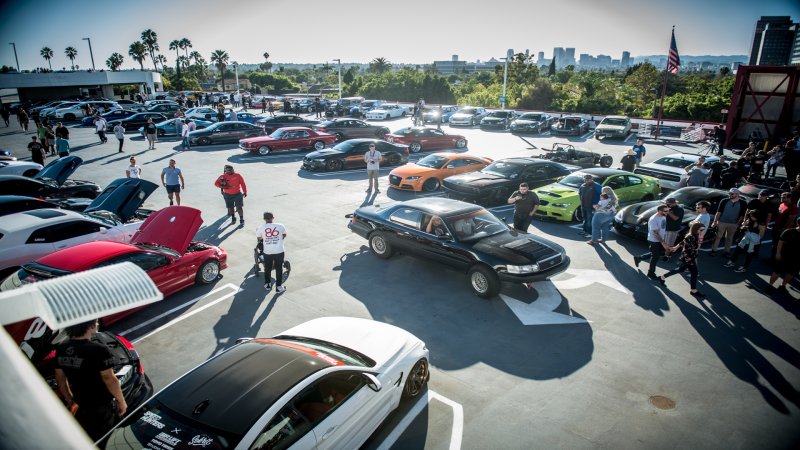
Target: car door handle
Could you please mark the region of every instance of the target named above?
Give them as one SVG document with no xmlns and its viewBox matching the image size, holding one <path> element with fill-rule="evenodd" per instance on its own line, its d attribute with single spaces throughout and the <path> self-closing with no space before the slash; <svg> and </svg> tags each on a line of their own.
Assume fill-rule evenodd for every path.
<svg viewBox="0 0 800 450">
<path fill-rule="evenodd" d="M 66 248 L 67 246 L 68 245 L 65 244 L 57 246 L 57 248 L 62 249 L 62 248 Z"/>
<path fill-rule="evenodd" d="M 325 432 L 321 438 L 321 440 L 325 440 L 332 435 L 334 431 L 338 428 L 338 426 L 334 426 L 332 427 L 331 427 L 327 430 Z"/>
</svg>

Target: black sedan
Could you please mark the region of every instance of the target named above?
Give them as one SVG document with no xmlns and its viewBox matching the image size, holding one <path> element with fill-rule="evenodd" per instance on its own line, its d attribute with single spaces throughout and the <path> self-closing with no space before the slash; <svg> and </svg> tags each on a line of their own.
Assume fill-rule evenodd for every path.
<svg viewBox="0 0 800 450">
<path fill-rule="evenodd" d="M 117 123 L 120 123 L 126 131 L 138 130 L 138 129 L 147 123 L 148 118 L 152 118 L 153 123 L 159 123 L 168 119 L 168 117 L 164 114 L 156 112 L 142 112 L 123 119 L 108 121 L 107 126 L 107 130 L 113 130 Z"/>
<path fill-rule="evenodd" d="M 685 187 L 670 193 L 669 197 L 674 197 L 684 209 L 684 214 L 680 236 L 684 235 L 689 227 L 689 223 L 695 220 L 697 216 L 695 208 L 698 202 L 704 200 L 710 203 L 709 213 L 712 219 L 721 200 L 728 197 L 728 190 L 699 187 Z M 622 209 L 616 214 L 613 224 L 616 231 L 622 234 L 644 240 L 648 233 L 648 221 L 656 211 L 659 205 L 663 205 L 662 201 L 655 200 L 632 204 Z M 704 241 L 713 240 L 715 231 L 707 227 Z"/>
<path fill-rule="evenodd" d="M 312 152 L 303 157 L 302 168 L 308 170 L 324 170 L 335 171 L 345 169 L 366 167 L 364 156 L 369 150 L 369 144 L 375 144 L 376 148 L 381 154 L 381 166 L 397 166 L 408 162 L 409 152 L 408 146 L 390 143 L 379 139 L 352 139 L 338 144 L 332 148 Z"/>
<path fill-rule="evenodd" d="M 225 143 L 238 143 L 240 139 L 250 138 L 251 137 L 262 136 L 266 134 L 263 128 L 246 122 L 232 121 L 214 123 L 206 128 L 189 133 L 189 140 L 192 145 L 205 145 Z"/>
<path fill-rule="evenodd" d="M 570 135 L 579 136 L 589 131 L 589 124 L 587 120 L 579 116 L 566 116 L 558 119 L 551 127 L 551 133 L 555 135 Z"/>
<path fill-rule="evenodd" d="M 348 139 L 359 138 L 377 138 L 382 139 L 385 135 L 390 133 L 390 130 L 384 126 L 375 125 L 356 119 L 335 119 L 322 122 L 311 127 L 316 131 L 335 135 L 338 142 Z"/>
<path fill-rule="evenodd" d="M 466 274 L 470 286 L 474 293 L 483 298 L 492 298 L 499 293 L 502 281 L 520 283 L 526 283 L 543 280 L 566 270 L 570 262 L 563 248 L 548 240 L 526 233 L 511 230 L 508 225 L 480 206 L 449 199 L 429 197 L 395 203 L 388 206 L 366 206 L 355 211 L 348 226 L 350 230 L 368 240 L 371 251 L 377 256 L 384 259 L 391 257 L 395 250 L 440 262 Z M 435 217 L 442 219 L 439 224 Z"/>
<path fill-rule="evenodd" d="M 526 112 L 512 121 L 510 125 L 510 131 L 513 133 L 517 133 L 521 134 L 526 133 L 535 133 L 540 134 L 546 131 L 549 131 L 555 119 L 550 114 L 538 112 Z"/>
<path fill-rule="evenodd" d="M 163 103 L 157 104 L 152 106 L 147 109 L 147 112 L 152 112 L 166 114 L 171 114 L 179 110 L 181 106 L 176 103 Z"/>
<path fill-rule="evenodd" d="M 100 188 L 97 184 L 87 181 L 68 179 L 71 174 L 82 164 L 83 160 L 76 156 L 68 156 L 53 161 L 32 178 L 14 175 L 8 175 L 0 176 L 0 195 L 17 195 L 41 198 L 68 198 L 72 197 L 89 198 L 96 198 L 100 192 Z"/>
<path fill-rule="evenodd" d="M 256 124 L 264 129 L 267 134 L 270 134 L 279 128 L 286 127 L 312 127 L 321 123 L 317 120 L 306 118 L 297 115 L 285 114 L 264 118 L 257 121 Z"/>
<path fill-rule="evenodd" d="M 480 121 L 480 128 L 483 130 L 505 130 L 509 129 L 511 122 L 518 116 L 514 111 L 506 110 L 499 110 L 497 111 L 492 111 Z"/>
<path fill-rule="evenodd" d="M 504 204 L 512 193 L 518 189 L 520 183 L 526 182 L 531 189 L 552 183 L 580 168 L 558 163 L 525 157 L 515 157 L 499 160 L 494 162 L 480 171 L 457 175 L 444 179 L 443 184 L 446 195 L 450 198 L 486 205 L 493 205 Z"/>
</svg>

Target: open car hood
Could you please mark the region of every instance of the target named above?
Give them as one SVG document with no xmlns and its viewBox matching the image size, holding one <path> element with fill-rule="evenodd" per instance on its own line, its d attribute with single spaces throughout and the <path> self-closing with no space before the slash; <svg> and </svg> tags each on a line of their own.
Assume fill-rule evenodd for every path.
<svg viewBox="0 0 800 450">
<path fill-rule="evenodd" d="M 143 179 L 125 178 L 120 178 L 110 183 L 89 205 L 84 212 L 103 211 L 107 211 L 112 213 L 119 217 L 124 223 L 134 216 L 136 210 L 141 207 L 144 202 L 154 190 L 158 188 L 157 184 Z"/>
<path fill-rule="evenodd" d="M 53 179 L 60 187 L 68 179 L 83 162 L 82 158 L 75 156 L 69 156 L 52 161 L 34 176 L 34 178 L 40 180 L 45 179 Z"/>
<path fill-rule="evenodd" d="M 185 253 L 203 222 L 200 210 L 185 206 L 168 206 L 150 215 L 141 225 L 131 240 L 131 244 L 154 244 L 167 247 L 181 254 Z"/>
</svg>

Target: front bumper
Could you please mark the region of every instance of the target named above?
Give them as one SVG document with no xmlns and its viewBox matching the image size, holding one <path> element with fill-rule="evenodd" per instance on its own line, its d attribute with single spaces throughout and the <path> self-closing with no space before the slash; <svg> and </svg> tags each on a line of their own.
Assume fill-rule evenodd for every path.
<svg viewBox="0 0 800 450">
<path fill-rule="evenodd" d="M 573 220 L 573 216 L 575 209 L 579 207 L 579 205 L 571 205 L 567 207 L 556 207 L 549 205 L 540 205 L 535 212 L 535 217 L 542 220 L 552 220 L 570 222 Z"/>
<path fill-rule="evenodd" d="M 561 254 L 561 262 L 550 267 L 542 271 L 528 274 L 513 274 L 503 271 L 499 271 L 498 275 L 501 281 L 515 283 L 527 283 L 546 280 L 559 274 L 567 270 L 571 262 L 570 258 L 565 254 Z"/>
<path fill-rule="evenodd" d="M 424 183 L 425 179 L 421 178 L 414 180 L 408 180 L 404 178 L 394 175 L 389 175 L 389 186 L 396 189 L 402 190 L 417 191 L 421 191 Z"/>
<path fill-rule="evenodd" d="M 321 169 L 325 167 L 325 161 L 323 160 L 311 159 L 313 160 L 306 160 L 304 159 L 301 167 L 306 170 L 310 170 L 312 171 Z"/>
</svg>

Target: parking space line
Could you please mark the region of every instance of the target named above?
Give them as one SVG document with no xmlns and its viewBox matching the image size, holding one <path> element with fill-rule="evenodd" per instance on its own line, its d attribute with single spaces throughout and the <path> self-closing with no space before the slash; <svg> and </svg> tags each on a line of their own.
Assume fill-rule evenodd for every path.
<svg viewBox="0 0 800 450">
<path fill-rule="evenodd" d="M 320 177 L 326 177 L 339 175 L 344 174 L 358 173 L 362 173 L 366 174 L 366 169 L 362 168 L 363 169 L 358 169 L 339 171 L 331 172 L 317 173 L 313 173 L 313 176 Z M 378 171 L 385 173 L 391 171 L 391 168 L 382 168 Z"/>
<path fill-rule="evenodd" d="M 624 141 L 624 142 L 628 142 L 633 138 L 637 137 L 637 135 L 632 133 L 628 135 L 628 136 Z"/>
<path fill-rule="evenodd" d="M 585 139 L 587 139 L 594 134 L 594 131 L 590 131 L 584 135 L 580 136 L 580 138 Z"/>
<path fill-rule="evenodd" d="M 423 396 L 421 396 L 412 408 L 406 415 L 401 422 L 398 423 L 393 430 L 384 440 L 378 448 L 378 450 L 389 450 L 425 407 L 429 406 L 431 398 L 437 400 L 451 407 L 453 414 L 453 421 L 449 449 L 452 450 L 460 450 L 463 436 L 463 409 L 462 405 L 429 389 Z"/>
<path fill-rule="evenodd" d="M 221 291 L 227 289 L 233 290 L 232 291 L 204 306 L 179 317 L 138 338 L 131 343 L 135 344 L 148 337 L 191 316 L 212 306 L 234 295 L 239 291 L 238 287 L 230 283 L 228 283 L 205 294 L 175 307 L 161 314 L 118 334 L 123 337 L 128 334 L 147 326 L 188 306 L 192 305 Z"/>
<path fill-rule="evenodd" d="M 488 207 L 489 211 L 496 212 L 503 212 L 508 211 L 513 209 L 515 207 L 512 205 L 503 205 L 505 206 L 500 206 L 489 208 Z"/>
</svg>

